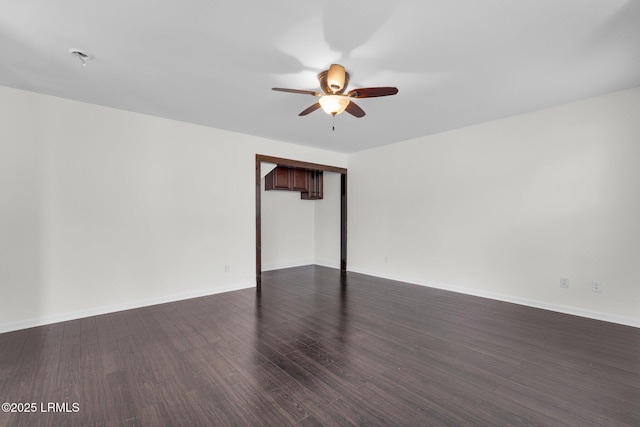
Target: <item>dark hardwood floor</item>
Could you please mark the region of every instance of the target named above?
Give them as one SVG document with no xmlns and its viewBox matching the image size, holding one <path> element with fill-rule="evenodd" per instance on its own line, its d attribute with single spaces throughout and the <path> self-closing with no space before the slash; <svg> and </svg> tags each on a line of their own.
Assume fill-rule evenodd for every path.
<svg viewBox="0 0 640 427">
<path fill-rule="evenodd" d="M 348 425 L 417 426 L 502 425 L 640 426 L 640 329 L 628 327 L 351 273 L 342 278 L 338 270 L 311 266 L 262 273 L 262 292 L 249 289 L 34 328 L 0 335 L 0 402 L 37 403 L 36 413 L 0 413 L 1 426 L 260 426 L 337 426 Z M 48 402 L 69 404 L 66 412 L 46 412 Z"/>
</svg>

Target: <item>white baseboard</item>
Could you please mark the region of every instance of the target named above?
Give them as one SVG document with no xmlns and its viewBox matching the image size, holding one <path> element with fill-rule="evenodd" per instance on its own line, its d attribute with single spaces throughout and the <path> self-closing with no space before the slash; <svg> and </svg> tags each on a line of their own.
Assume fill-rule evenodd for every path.
<svg viewBox="0 0 640 427">
<path fill-rule="evenodd" d="M 337 269 L 341 268 L 340 267 L 340 261 L 322 260 L 316 259 L 314 263 L 313 264 L 320 266 Z"/>
<path fill-rule="evenodd" d="M 339 261 L 337 263 L 327 260 L 307 260 L 309 261 L 304 261 L 288 263 L 271 264 L 263 265 L 262 270 L 263 272 L 268 271 L 283 269 L 298 267 L 313 265 L 316 265 L 325 267 L 338 269 L 340 268 Z"/>
<path fill-rule="evenodd" d="M 640 320 L 631 318 L 622 317 L 600 312 L 583 309 L 576 307 L 566 306 L 550 303 L 543 301 L 529 299 L 474 289 L 454 286 L 412 278 L 402 277 L 390 275 L 383 275 L 359 269 L 353 269 L 349 268 L 348 271 L 396 281 L 445 290 L 463 294 L 475 296 L 537 308 L 561 313 L 619 324 L 633 327 L 640 328 Z"/>
<path fill-rule="evenodd" d="M 112 313 L 126 310 L 150 306 L 206 296 L 232 291 L 254 287 L 255 283 L 244 283 L 236 285 L 213 289 L 202 290 L 202 291 L 171 295 L 147 300 L 143 300 L 108 306 L 98 307 L 90 309 L 65 313 L 57 315 L 37 318 L 28 319 L 21 321 L 3 324 L 0 324 L 0 333 L 8 332 L 35 327 L 99 315 Z"/>
<path fill-rule="evenodd" d="M 383 275 L 364 270 L 351 268 L 347 271 L 408 283 L 501 301 L 558 312 L 598 320 L 640 328 L 639 320 L 573 307 L 554 304 L 542 301 L 534 300 L 472 289 L 459 287 L 433 282 L 390 275 Z M 100 307 L 52 316 L 28 319 L 12 323 L 0 324 L 0 333 L 8 332 L 104 314 L 194 298 L 254 287 L 256 283 L 244 283 L 226 287 L 174 295 L 116 305 Z M 329 262 L 327 266 L 317 261 L 274 267 L 270 269 L 288 268 L 313 264 L 336 268 Z"/>
<path fill-rule="evenodd" d="M 315 264 L 314 260 L 305 260 L 302 261 L 286 263 L 270 264 L 262 265 L 262 272 L 267 271 L 283 269 L 304 266 L 311 265 Z"/>
</svg>

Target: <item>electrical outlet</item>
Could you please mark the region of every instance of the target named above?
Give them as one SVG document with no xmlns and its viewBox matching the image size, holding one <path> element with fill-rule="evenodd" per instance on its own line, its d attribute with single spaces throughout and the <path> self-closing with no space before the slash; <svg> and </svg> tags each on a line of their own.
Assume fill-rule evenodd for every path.
<svg viewBox="0 0 640 427">
<path fill-rule="evenodd" d="M 592 281 L 592 291 L 595 292 L 599 293 L 603 291 L 602 290 L 601 283 L 597 281 Z"/>
<path fill-rule="evenodd" d="M 564 277 L 561 277 L 560 280 L 560 287 L 563 288 L 569 288 L 569 279 Z"/>
<path fill-rule="evenodd" d="M 224 271 L 225 273 L 229 272 L 229 265 L 225 265 L 224 267 Z"/>
</svg>

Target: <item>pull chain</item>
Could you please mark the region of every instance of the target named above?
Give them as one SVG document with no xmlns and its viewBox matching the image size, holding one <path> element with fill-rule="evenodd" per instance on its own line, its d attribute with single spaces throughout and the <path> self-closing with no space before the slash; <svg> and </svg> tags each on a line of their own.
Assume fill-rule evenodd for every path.
<svg viewBox="0 0 640 427">
<path fill-rule="evenodd" d="M 335 131 L 335 114 L 332 114 L 332 131 Z"/>
</svg>

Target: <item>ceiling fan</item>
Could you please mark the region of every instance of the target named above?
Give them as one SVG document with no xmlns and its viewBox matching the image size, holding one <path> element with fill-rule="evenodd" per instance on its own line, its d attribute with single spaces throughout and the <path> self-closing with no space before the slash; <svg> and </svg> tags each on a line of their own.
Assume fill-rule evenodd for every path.
<svg viewBox="0 0 640 427">
<path fill-rule="evenodd" d="M 349 82 L 350 76 L 343 66 L 338 64 L 332 64 L 329 69 L 321 72 L 318 76 L 318 78 L 322 92 L 318 92 L 309 90 L 304 90 L 281 88 L 272 88 L 272 90 L 277 91 L 309 95 L 320 97 L 319 101 L 299 113 L 299 116 L 305 116 L 318 109 L 321 108 L 327 113 L 334 116 L 345 111 L 358 118 L 365 116 L 366 113 L 356 104 L 350 99 L 357 98 L 367 98 L 394 95 L 398 93 L 397 87 L 374 87 L 353 89 L 345 93 L 347 87 Z"/>
</svg>

